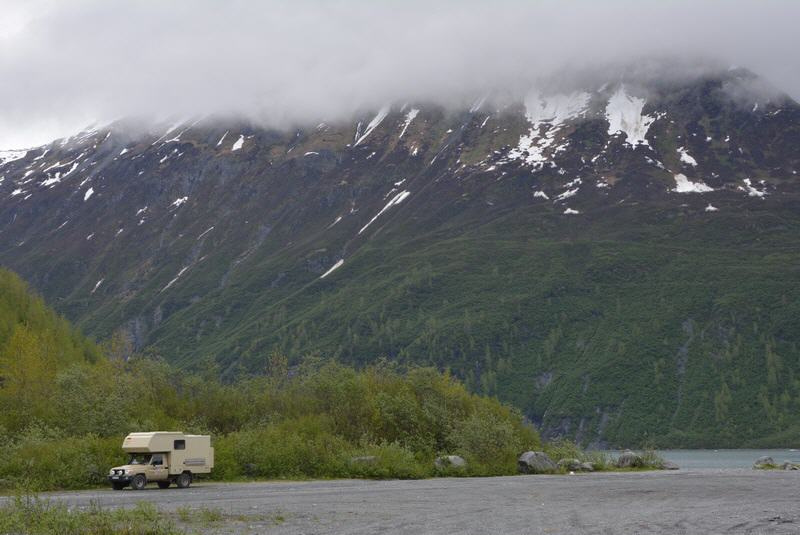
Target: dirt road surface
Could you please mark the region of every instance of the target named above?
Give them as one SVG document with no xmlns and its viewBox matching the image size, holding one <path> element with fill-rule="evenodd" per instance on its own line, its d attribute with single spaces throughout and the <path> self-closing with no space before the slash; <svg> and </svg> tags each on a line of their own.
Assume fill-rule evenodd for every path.
<svg viewBox="0 0 800 535">
<path fill-rule="evenodd" d="M 309 534 L 336 533 L 361 534 L 388 533 L 473 533 L 478 534 L 521 533 L 622 534 L 645 533 L 800 533 L 800 472 L 740 470 L 613 473 L 553 476 L 525 476 L 482 478 L 444 478 L 414 481 L 335 480 L 331 481 L 234 483 L 198 482 L 189 489 L 102 490 L 46 494 L 42 496 L 81 508 L 93 502 L 108 508 L 132 506 L 147 499 L 167 511 L 204 508 L 219 510 L 230 520 L 208 526 L 208 530 L 220 532 Z"/>
</svg>

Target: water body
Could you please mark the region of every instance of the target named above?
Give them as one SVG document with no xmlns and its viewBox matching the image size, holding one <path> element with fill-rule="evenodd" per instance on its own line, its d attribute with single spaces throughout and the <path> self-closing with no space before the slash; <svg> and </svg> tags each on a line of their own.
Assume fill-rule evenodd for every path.
<svg viewBox="0 0 800 535">
<path fill-rule="evenodd" d="M 786 461 L 800 464 L 800 449 L 720 449 L 718 450 L 662 450 L 658 452 L 664 459 L 674 462 L 682 469 L 692 470 L 699 469 L 731 469 L 752 468 L 754 461 L 763 456 L 770 456 L 779 465 Z"/>
</svg>

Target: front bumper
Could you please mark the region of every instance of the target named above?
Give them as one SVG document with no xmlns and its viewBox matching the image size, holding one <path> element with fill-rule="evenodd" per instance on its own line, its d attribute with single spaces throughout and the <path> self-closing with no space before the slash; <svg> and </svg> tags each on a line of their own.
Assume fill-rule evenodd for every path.
<svg viewBox="0 0 800 535">
<path fill-rule="evenodd" d="M 111 483 L 118 483 L 129 484 L 133 476 L 125 475 L 118 475 L 114 474 L 116 475 L 111 475 L 107 476 L 107 480 Z"/>
</svg>

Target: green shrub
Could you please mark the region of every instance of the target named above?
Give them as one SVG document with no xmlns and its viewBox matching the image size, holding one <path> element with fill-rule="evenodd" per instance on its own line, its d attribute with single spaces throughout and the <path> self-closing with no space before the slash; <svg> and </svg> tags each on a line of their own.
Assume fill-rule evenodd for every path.
<svg viewBox="0 0 800 535">
<path fill-rule="evenodd" d="M 546 443 L 543 448 L 545 453 L 555 462 L 564 459 L 578 459 L 582 461 L 588 461 L 586 454 L 577 444 L 569 440 L 563 439 L 559 439 Z"/>
<path fill-rule="evenodd" d="M 650 469 L 660 469 L 664 466 L 665 460 L 653 449 L 647 448 L 649 449 L 645 449 L 641 452 L 641 456 L 643 460 L 643 467 Z"/>
<path fill-rule="evenodd" d="M 380 444 L 365 444 L 358 448 L 347 453 L 347 476 L 351 477 L 411 479 L 426 477 L 432 475 L 432 469 L 427 466 L 432 466 L 432 460 L 418 458 L 413 451 L 397 442 L 388 443 L 384 442 Z"/>
<path fill-rule="evenodd" d="M 584 460 L 592 464 L 595 471 L 600 471 L 609 470 L 614 468 L 613 463 L 610 457 L 607 453 L 599 451 L 590 451 L 586 452 L 585 451 L 583 456 Z"/>
<path fill-rule="evenodd" d="M 8 441 L 0 460 L 0 478 L 14 485 L 23 485 L 34 490 L 57 489 L 74 489 L 83 488 L 104 483 L 109 467 L 123 463 L 125 457 L 121 450 L 121 437 L 102 438 L 92 435 L 81 437 L 72 437 L 54 436 L 47 430 L 35 428 L 12 441 Z"/>
<path fill-rule="evenodd" d="M 284 422 L 250 430 L 234 432 L 220 438 L 216 441 L 225 456 L 223 473 L 266 478 L 331 477 L 341 476 L 346 472 L 339 452 L 349 449 L 349 443 L 327 430 L 330 424 L 321 416 L 306 416 Z M 232 460 L 233 466 L 228 465 Z"/>
<path fill-rule="evenodd" d="M 516 461 L 520 453 L 527 445 L 523 443 L 522 438 L 516 434 L 510 422 L 490 412 L 476 412 L 460 422 L 456 422 L 452 431 L 449 436 L 454 448 L 454 452 L 464 457 L 467 462 L 468 473 L 485 475 L 494 474 L 512 474 L 516 472 Z"/>
</svg>

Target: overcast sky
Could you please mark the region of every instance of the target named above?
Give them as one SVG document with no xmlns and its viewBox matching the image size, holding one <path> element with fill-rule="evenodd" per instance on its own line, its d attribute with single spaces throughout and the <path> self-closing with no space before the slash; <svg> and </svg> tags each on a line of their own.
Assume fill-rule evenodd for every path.
<svg viewBox="0 0 800 535">
<path fill-rule="evenodd" d="M 577 68 L 609 61 L 627 61 L 655 54 L 672 54 L 688 58 L 707 57 L 752 69 L 797 99 L 800 95 L 800 31 L 800 0 L 561 0 L 557 1 L 467 0 L 297 0 L 289 1 L 203 0 L 0 0 L 0 148 L 18 148 L 41 144 L 95 122 L 104 122 L 130 115 L 203 115 L 213 113 L 241 113 L 275 125 L 343 118 L 357 109 L 376 107 L 388 101 L 430 99 L 445 103 L 465 101 L 492 88 L 517 88 L 535 78 L 566 66 Z"/>
</svg>

